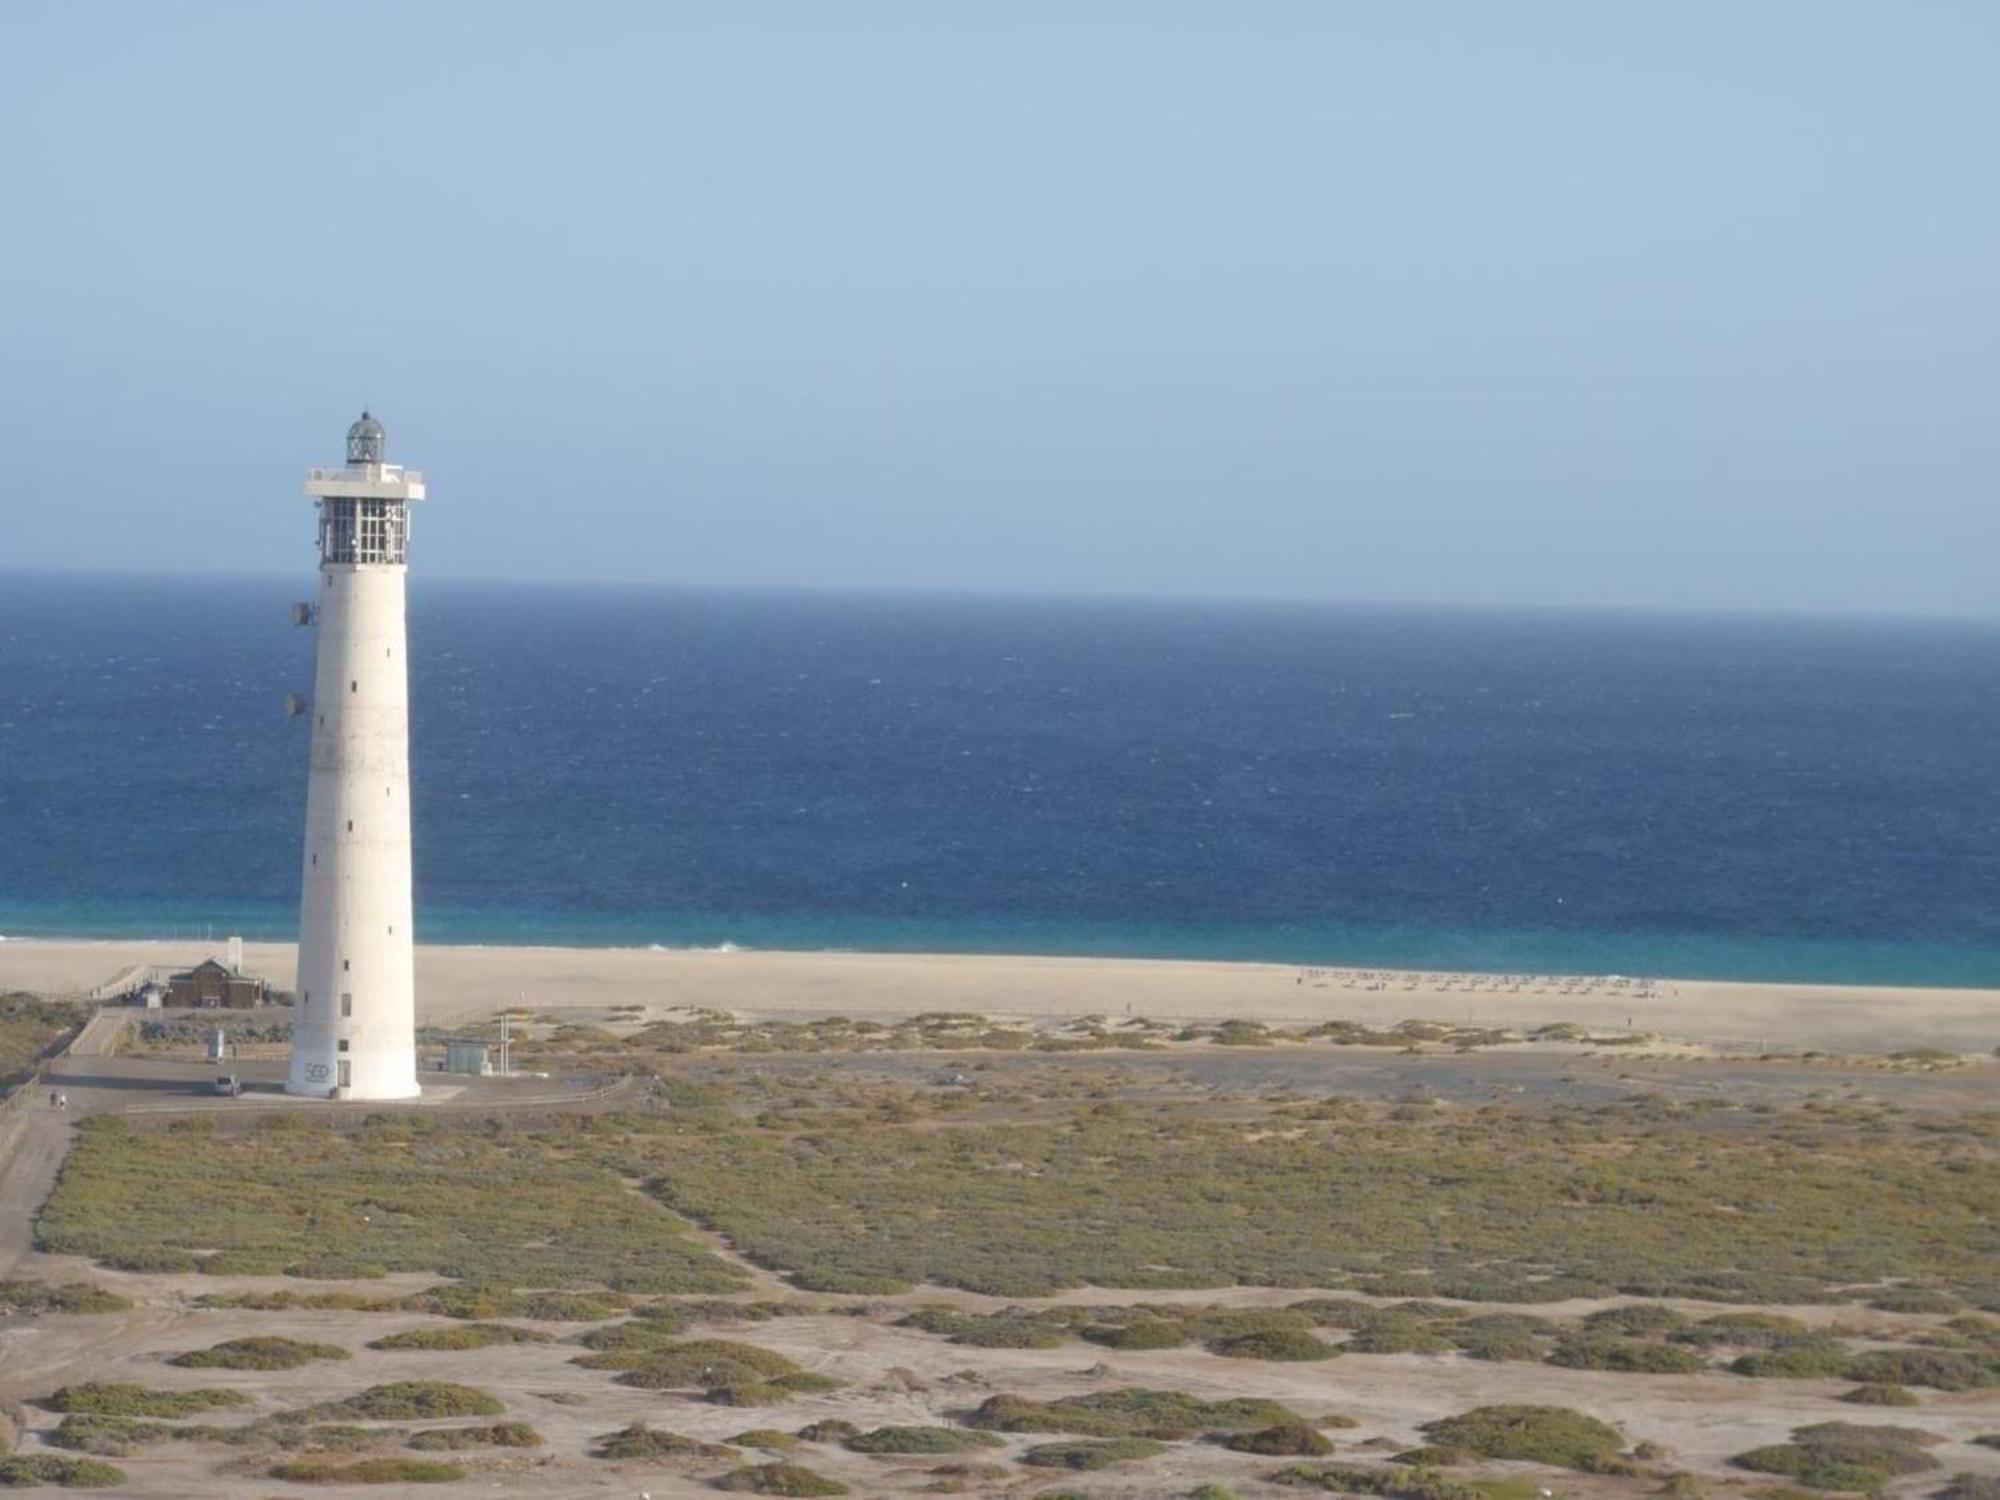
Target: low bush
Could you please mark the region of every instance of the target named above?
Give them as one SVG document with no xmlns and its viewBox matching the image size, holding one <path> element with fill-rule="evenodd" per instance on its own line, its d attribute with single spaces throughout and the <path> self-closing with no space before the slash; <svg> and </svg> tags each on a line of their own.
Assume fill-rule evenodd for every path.
<svg viewBox="0 0 2000 1500">
<path fill-rule="evenodd" d="M 1211 1352 L 1230 1358 L 1299 1362 L 1329 1359 L 1339 1354 L 1342 1350 L 1308 1332 L 1280 1329 L 1271 1329 L 1212 1340 L 1208 1346 Z"/>
<path fill-rule="evenodd" d="M 232 1430 L 195 1424 L 183 1424 L 144 1418 L 69 1413 L 56 1427 L 44 1435 L 52 1446 L 102 1457 L 122 1457 L 156 1442 L 228 1440 Z"/>
<path fill-rule="evenodd" d="M 444 1461 L 395 1458 L 378 1458 L 347 1462 L 318 1458 L 302 1458 L 277 1464 L 268 1471 L 270 1477 L 297 1483 L 368 1484 L 404 1483 L 409 1484 L 445 1483 L 463 1479 L 467 1472 L 458 1465 Z"/>
<path fill-rule="evenodd" d="M 665 1344 L 638 1352 L 636 1360 L 622 1358 L 633 1351 L 618 1351 L 581 1358 L 578 1362 L 591 1367 L 624 1368 L 621 1383 L 645 1389 L 683 1389 L 767 1382 L 783 1376 L 801 1373 L 798 1366 L 781 1354 L 752 1345 L 720 1339 L 701 1339 Z"/>
<path fill-rule="evenodd" d="M 125 1471 L 96 1459 L 74 1459 L 53 1455 L 38 1454 L 0 1458 L 0 1488 L 31 1488 L 41 1486 L 87 1489 L 104 1489 L 122 1486 L 128 1481 Z"/>
<path fill-rule="evenodd" d="M 437 1380 L 411 1380 L 377 1385 L 320 1409 L 323 1415 L 377 1421 L 438 1419 L 498 1415 L 505 1411 L 502 1403 L 487 1392 L 469 1386 Z"/>
<path fill-rule="evenodd" d="M 1344 1352 L 1375 1354 L 1440 1354 L 1454 1349 L 1453 1341 L 1415 1318 L 1391 1315 L 1372 1320 L 1360 1327 L 1340 1349 Z"/>
<path fill-rule="evenodd" d="M 1099 1470 L 1117 1463 L 1142 1460 L 1166 1451 L 1163 1443 L 1146 1438 L 1127 1437 L 1107 1439 L 1082 1439 L 1032 1446 L 1021 1455 L 1021 1462 L 1032 1467 L 1059 1468 L 1083 1472 Z"/>
<path fill-rule="evenodd" d="M 1302 1423 L 1282 1423 L 1250 1431 L 1233 1433 L 1223 1438 L 1223 1446 L 1236 1451 L 1270 1457 L 1309 1457 L 1322 1456 L 1332 1451 L 1332 1443 L 1312 1427 Z"/>
<path fill-rule="evenodd" d="M 1668 1335 L 1674 1342 L 1696 1345 L 1730 1345 L 1748 1348 L 1769 1348 L 1812 1338 L 1810 1330 L 1802 1321 L 1785 1315 L 1746 1311 L 1718 1314 L 1674 1330 Z"/>
<path fill-rule="evenodd" d="M 1869 1298 L 1865 1304 L 1873 1310 L 1896 1313 L 1925 1314 L 1947 1314 L 1959 1311 L 1964 1306 L 1957 1298 L 1933 1288 L 1913 1285 L 1905 1285 L 1887 1289 Z"/>
<path fill-rule="evenodd" d="M 737 1434 L 727 1440 L 731 1446 L 757 1448 L 769 1451 L 790 1451 L 800 1446 L 800 1438 L 773 1428 L 753 1428 Z"/>
<path fill-rule="evenodd" d="M 1841 1394 L 1838 1399 L 1851 1404 L 1885 1407 L 1908 1407 L 1918 1405 L 1919 1401 L 1916 1395 L 1900 1385 L 1875 1383 L 1859 1385 Z"/>
<path fill-rule="evenodd" d="M 1480 1407 L 1462 1414 L 1424 1424 L 1421 1430 L 1434 1444 L 1462 1448 L 1486 1458 L 1531 1461 L 1585 1472 L 1610 1473 L 1620 1472 L 1623 1437 L 1616 1428 L 1571 1409 L 1543 1405 L 1503 1404 Z"/>
<path fill-rule="evenodd" d="M 1458 1467 L 1475 1461 L 1477 1456 L 1462 1448 L 1430 1444 L 1400 1451 L 1390 1456 L 1388 1462 L 1414 1468 L 1431 1469 Z"/>
<path fill-rule="evenodd" d="M 54 1313 L 90 1315 L 129 1310 L 133 1305 L 130 1299 L 86 1283 L 53 1283 L 37 1281 L 0 1280 L 0 1316 L 32 1316 Z"/>
<path fill-rule="evenodd" d="M 1469 1483 L 1452 1479 L 1431 1470 L 1401 1467 L 1367 1468 L 1348 1465 L 1314 1465 L 1296 1464 L 1264 1476 L 1269 1483 L 1285 1487 L 1314 1490 L 1337 1494 L 1381 1497 L 1385 1500 L 1490 1500 L 1486 1492 Z"/>
<path fill-rule="evenodd" d="M 1165 1440 L 1182 1439 L 1198 1435 L 1221 1435 L 1304 1421 L 1297 1413 L 1277 1402 L 1244 1397 L 1208 1402 L 1182 1392 L 1130 1387 L 1042 1402 L 1007 1394 L 991 1397 L 964 1419 L 974 1428 L 1015 1433 L 1059 1433 L 1093 1437 L 1139 1436 Z"/>
<path fill-rule="evenodd" d="M 1933 1500 L 2000 1500 L 2000 1478 L 1963 1472 L 1957 1474 L 1945 1485 L 1933 1492 Z"/>
<path fill-rule="evenodd" d="M 1178 1320 L 1151 1317 L 1134 1319 L 1125 1323 L 1087 1325 L 1081 1331 L 1083 1339 L 1114 1349 L 1129 1351 L 1155 1350 L 1179 1347 L 1189 1342 L 1192 1337 L 1186 1325 Z"/>
<path fill-rule="evenodd" d="M 1586 1316 L 1582 1325 L 1593 1333 L 1643 1338 L 1666 1336 L 1683 1329 L 1689 1321 L 1684 1315 L 1669 1307 L 1659 1304 L 1640 1303 L 1607 1308 Z"/>
<path fill-rule="evenodd" d="M 1738 1455 L 1732 1461 L 1736 1466 L 1756 1472 L 1778 1474 L 1813 1489 L 1871 1491 L 1879 1488 L 1892 1478 L 1936 1468 L 1939 1462 L 1924 1449 L 1942 1439 L 1919 1429 L 1834 1422 L 1795 1428 L 1790 1443 L 1770 1445 Z"/>
<path fill-rule="evenodd" d="M 940 1455 L 961 1453 L 975 1448 L 1000 1446 L 1000 1440 L 984 1431 L 938 1426 L 885 1426 L 851 1436 L 844 1445 L 852 1451 L 868 1454 L 903 1454 Z"/>
<path fill-rule="evenodd" d="M 297 1368 L 317 1360 L 344 1360 L 351 1357 L 349 1351 L 338 1346 L 274 1336 L 255 1336 L 221 1342 L 204 1350 L 189 1351 L 172 1357 L 167 1363 L 184 1368 L 222 1368 L 238 1370 L 271 1371 Z"/>
<path fill-rule="evenodd" d="M 1542 1358 L 1542 1340 L 1555 1334 L 1558 1327 L 1549 1320 L 1531 1315 L 1509 1314 L 1491 1314 L 1472 1317 L 1453 1324 L 1448 1335 L 1460 1352 L 1471 1358 L 1495 1361 L 1532 1361 Z"/>
<path fill-rule="evenodd" d="M 801 1465 L 785 1462 L 774 1462 L 733 1470 L 712 1482 L 717 1490 L 779 1496 L 835 1496 L 849 1494 L 849 1486 Z"/>
<path fill-rule="evenodd" d="M 412 1434 L 405 1445 L 419 1451 L 456 1451 L 481 1447 L 530 1448 L 543 1446 L 546 1439 L 527 1422 L 508 1421 L 485 1426 L 426 1429 Z"/>
<path fill-rule="evenodd" d="M 842 1443 L 859 1434 L 860 1430 L 855 1424 L 841 1419 L 822 1419 L 799 1429 L 797 1436 L 804 1441 L 816 1443 Z"/>
<path fill-rule="evenodd" d="M 506 1286 L 464 1283 L 439 1285 L 405 1298 L 400 1305 L 404 1310 L 478 1321 L 508 1318 L 558 1322 L 598 1322 L 619 1316 L 630 1309 L 631 1298 L 612 1292 L 581 1293 L 552 1291 L 522 1292 Z"/>
<path fill-rule="evenodd" d="M 413 1350 L 442 1351 L 470 1350 L 505 1344 L 551 1342 L 551 1336 L 540 1331 L 496 1323 L 472 1322 L 443 1326 L 427 1326 L 410 1329 L 369 1342 L 368 1348 L 389 1351 Z"/>
<path fill-rule="evenodd" d="M 1802 1339 L 1778 1344 L 1740 1356 L 1727 1367 L 1737 1374 L 1761 1378 L 1819 1379 L 1855 1379 L 1855 1357 L 1838 1341 L 1824 1337 L 1810 1336 Z"/>
<path fill-rule="evenodd" d="M 636 1422 L 616 1432 L 602 1435 L 593 1440 L 592 1456 L 614 1460 L 677 1457 L 728 1458 L 737 1456 L 734 1449 L 669 1432 L 653 1429 L 643 1422 Z"/>
<path fill-rule="evenodd" d="M 1991 1362 L 1951 1350 L 1912 1348 L 1868 1351 L 1853 1358 L 1846 1373 L 1853 1379 L 1861 1383 L 1915 1385 L 1956 1392 L 2000 1382 L 2000 1370 Z"/>
<path fill-rule="evenodd" d="M 243 1407 L 252 1404 L 248 1394 L 232 1389 L 211 1387 L 177 1391 L 159 1390 L 134 1383 L 112 1382 L 91 1382 L 61 1387 L 42 1403 L 49 1410 L 65 1413 L 156 1418 L 179 1418 L 214 1409 Z"/>
<path fill-rule="evenodd" d="M 1547 1357 L 1549 1363 L 1567 1368 L 1632 1373 L 1669 1374 L 1695 1374 L 1707 1369 L 1707 1362 L 1686 1347 L 1634 1338 L 1583 1334 L 1560 1340 Z"/>
</svg>

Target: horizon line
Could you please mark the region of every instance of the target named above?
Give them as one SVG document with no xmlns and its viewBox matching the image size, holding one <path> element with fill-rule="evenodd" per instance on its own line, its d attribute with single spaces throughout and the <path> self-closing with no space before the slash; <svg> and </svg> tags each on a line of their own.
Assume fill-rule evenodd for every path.
<svg viewBox="0 0 2000 1500">
<path fill-rule="evenodd" d="M 1438 612 L 1780 620 L 1988 625 L 2000 624 L 2000 608 L 1984 613 L 1862 607 L 1842 610 L 1821 606 L 1455 600 L 1426 597 L 1313 596 L 951 585 L 709 581 L 568 576 L 539 578 L 427 572 L 425 582 L 453 587 L 584 590 L 759 596 L 830 596 L 860 599 L 911 599 L 1198 607 L 1352 610 L 1369 609 Z M 0 563 L 0 578 L 66 578 L 223 581 L 264 584 L 298 583 L 292 572 L 219 569 Z"/>
</svg>

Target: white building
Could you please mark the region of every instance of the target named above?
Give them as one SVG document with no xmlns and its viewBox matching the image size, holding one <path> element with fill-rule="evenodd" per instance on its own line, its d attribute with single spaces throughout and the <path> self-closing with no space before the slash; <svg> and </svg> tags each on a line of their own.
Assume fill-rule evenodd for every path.
<svg viewBox="0 0 2000 1500">
<path fill-rule="evenodd" d="M 422 475 L 385 462 L 385 434 L 366 412 L 348 431 L 345 467 L 312 470 L 304 490 L 319 508 L 320 584 L 315 603 L 300 613 L 319 627 L 313 700 L 294 1038 L 287 1090 L 295 1094 L 363 1100 L 409 1099 L 419 1093 L 415 1055 L 405 596 L 408 505 L 426 495 Z"/>
</svg>

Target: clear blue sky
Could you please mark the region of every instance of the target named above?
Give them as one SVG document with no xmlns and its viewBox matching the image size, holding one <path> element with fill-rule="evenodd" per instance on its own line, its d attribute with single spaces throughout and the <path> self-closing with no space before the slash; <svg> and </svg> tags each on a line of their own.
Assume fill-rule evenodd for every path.
<svg viewBox="0 0 2000 1500">
<path fill-rule="evenodd" d="M 329 459 L 362 401 L 387 422 L 395 455 L 433 476 L 414 562 L 433 576 L 2000 613 L 2000 4 L 1930 3 L 1112 4 L 21 4 L 0 10 L 0 435 L 8 460 L 0 565 L 299 573 L 312 567 L 301 471 Z"/>
</svg>

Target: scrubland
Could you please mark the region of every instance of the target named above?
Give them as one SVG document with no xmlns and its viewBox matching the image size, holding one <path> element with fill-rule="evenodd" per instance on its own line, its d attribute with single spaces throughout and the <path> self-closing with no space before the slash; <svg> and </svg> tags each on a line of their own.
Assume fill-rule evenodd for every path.
<svg viewBox="0 0 2000 1500">
<path fill-rule="evenodd" d="M 18 1408 L 16 1460 L 117 1463 L 120 1493 L 272 1495 L 321 1486 L 476 1485 L 556 1496 L 632 1492 L 1276 1497 L 1299 1490 L 1420 1500 L 1532 1500 L 1538 1491 L 1603 1497 L 1872 1492 L 1978 1500 L 1999 1473 L 2000 1323 L 2000 1119 L 1976 1064 L 1928 1077 L 1887 1061 L 1725 1076 L 1695 1058 L 1632 1074 L 1623 1048 L 1504 1074 L 1505 1091 L 1300 1087 L 1279 1061 L 1316 1046 L 1424 1051 L 1477 1070 L 1481 1040 L 1454 1031 L 1280 1040 L 1095 1022 L 1018 1045 L 978 1018 L 932 1016 L 857 1037 L 853 1023 L 786 1030 L 701 1019 L 635 1036 L 626 1063 L 660 1075 L 646 1103 L 617 1113 L 512 1115 L 213 1113 L 182 1122 L 87 1120 L 37 1225 L 40 1252 L 0 1296 L 17 1359 L 0 1371 L 0 1400 Z M 556 1020 L 536 1042 L 552 1067 L 575 1067 L 626 1043 Z"/>
</svg>

